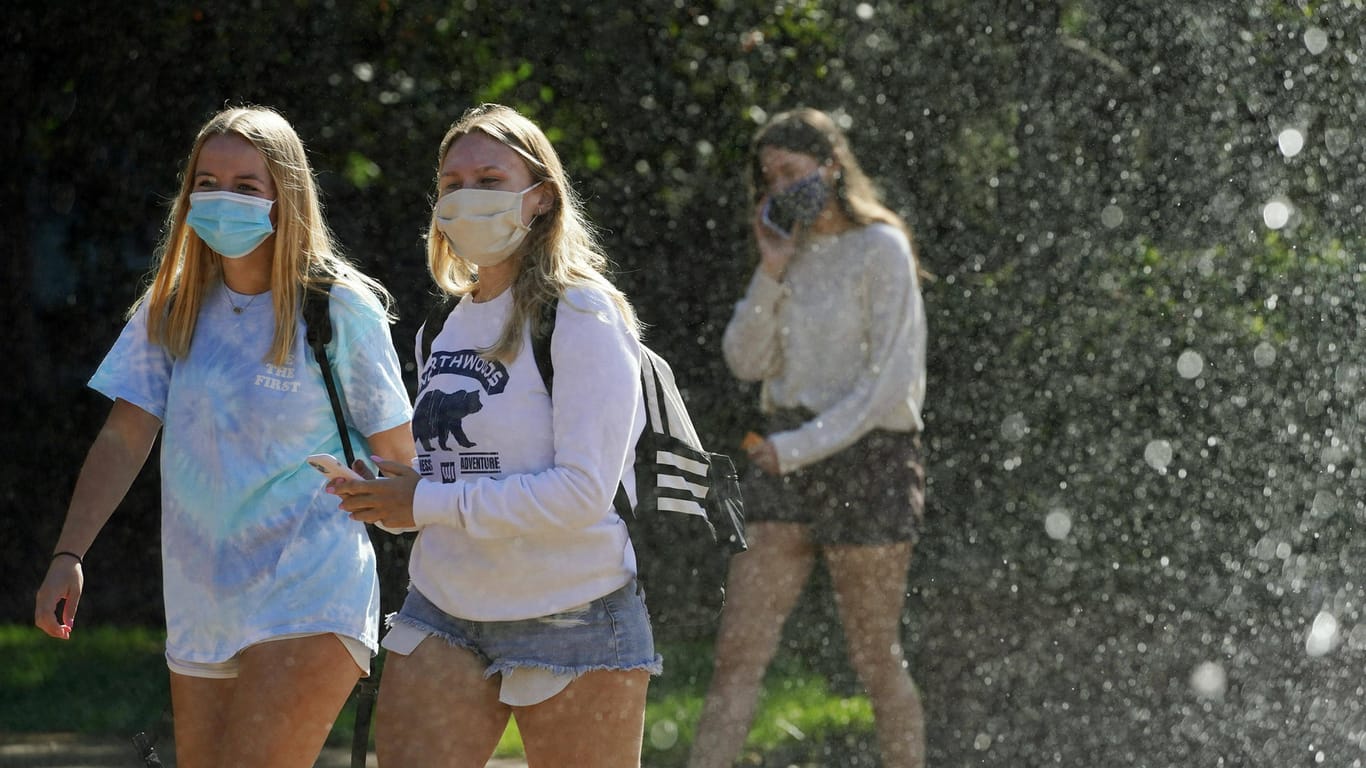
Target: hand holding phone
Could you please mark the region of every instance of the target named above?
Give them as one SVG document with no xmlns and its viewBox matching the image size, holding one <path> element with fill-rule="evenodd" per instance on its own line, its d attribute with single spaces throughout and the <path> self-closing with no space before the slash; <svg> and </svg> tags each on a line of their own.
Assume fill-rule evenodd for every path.
<svg viewBox="0 0 1366 768">
<path fill-rule="evenodd" d="M 343 464 L 336 458 L 329 454 L 315 454 L 307 457 L 306 462 L 330 480 L 339 479 L 358 480 L 365 479 L 353 470 Z"/>
<path fill-rule="evenodd" d="M 789 215 L 785 216 L 780 214 L 774 210 L 772 197 L 766 199 L 761 209 L 760 221 L 770 230 L 783 238 L 791 238 L 796 223 L 794 218 Z"/>
</svg>

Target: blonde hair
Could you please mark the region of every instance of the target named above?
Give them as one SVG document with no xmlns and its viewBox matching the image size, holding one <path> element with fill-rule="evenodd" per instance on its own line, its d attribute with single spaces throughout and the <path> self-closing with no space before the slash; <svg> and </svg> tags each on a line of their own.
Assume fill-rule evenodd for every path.
<svg viewBox="0 0 1366 768">
<path fill-rule="evenodd" d="M 811 156 L 822 162 L 834 161 L 840 169 L 835 181 L 836 201 L 845 216 L 858 227 L 880 222 L 897 228 L 906 235 L 917 271 L 923 277 L 929 277 L 920 265 L 913 234 L 907 222 L 883 203 L 878 190 L 859 164 L 844 133 L 828 113 L 812 108 L 799 108 L 777 114 L 757 132 L 752 143 L 750 157 L 750 192 L 756 203 L 765 187 L 760 151 L 767 146 Z"/>
<path fill-rule="evenodd" d="M 149 339 L 179 358 L 188 352 L 206 294 L 222 276 L 222 257 L 211 250 L 186 223 L 197 164 L 204 144 L 215 136 L 232 135 L 246 139 L 262 156 L 276 188 L 277 227 L 274 236 L 271 284 L 275 329 L 267 361 L 284 366 L 293 347 L 303 295 L 308 291 L 325 291 L 332 284 L 343 284 L 363 297 L 367 291 L 382 305 L 392 321 L 392 297 L 381 284 L 365 275 L 340 254 L 334 238 L 324 219 L 316 183 L 301 140 L 286 118 L 269 108 L 244 106 L 226 109 L 213 116 L 200 130 L 185 165 L 178 194 L 172 204 L 150 283 L 128 312 L 130 317 L 144 302 L 147 306 Z"/>
<path fill-rule="evenodd" d="M 628 299 L 603 275 L 609 262 L 582 210 L 582 204 L 571 187 L 558 154 L 540 128 L 512 108 L 495 104 L 484 104 L 467 110 L 442 138 L 437 159 L 438 176 L 453 143 L 477 130 L 516 152 L 525 163 L 534 179 L 551 192 L 550 209 L 533 220 L 527 237 L 510 258 L 519 260 L 517 274 L 512 285 L 513 309 L 496 343 L 480 353 L 488 358 L 510 361 L 521 351 L 523 325 L 531 321 L 533 334 L 542 334 L 542 309 L 560 300 L 568 287 L 593 287 L 606 294 L 619 311 L 631 334 L 639 338 L 639 323 Z M 438 230 L 434 213 L 427 234 L 428 268 L 437 286 L 445 293 L 458 298 L 473 291 L 476 285 L 476 267 L 456 254 L 448 241 Z"/>
</svg>

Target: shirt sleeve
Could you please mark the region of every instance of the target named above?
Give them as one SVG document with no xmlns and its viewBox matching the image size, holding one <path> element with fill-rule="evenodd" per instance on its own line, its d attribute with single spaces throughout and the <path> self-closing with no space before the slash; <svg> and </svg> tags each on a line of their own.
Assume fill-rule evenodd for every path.
<svg viewBox="0 0 1366 768">
<path fill-rule="evenodd" d="M 334 288 L 330 311 L 334 329 L 334 338 L 329 350 L 343 403 L 351 423 L 362 435 L 369 436 L 398 426 L 411 419 L 412 409 L 384 312 L 376 299 L 340 286 Z"/>
<path fill-rule="evenodd" d="M 559 303 L 551 350 L 554 372 L 552 403 L 554 464 L 543 471 L 464 480 L 446 484 L 426 479 L 420 481 L 414 495 L 414 521 L 420 526 L 438 524 L 461 527 L 473 538 L 503 538 L 556 529 L 579 529 L 598 523 L 613 513 L 611 500 L 634 453 L 634 446 L 643 423 L 643 403 L 640 388 L 640 345 L 605 295 L 587 291 L 574 291 Z M 520 354 L 533 354 L 525 346 Z"/>
<path fill-rule="evenodd" d="M 732 318 L 726 328 L 722 340 L 724 357 L 733 374 L 742 381 L 757 381 L 775 376 L 782 371 L 782 356 L 780 342 L 780 326 L 777 315 L 778 308 L 786 292 L 781 282 L 775 280 L 761 269 L 756 269 L 743 298 L 737 303 Z"/>
<path fill-rule="evenodd" d="M 122 399 L 140 408 L 164 422 L 169 388 L 174 361 L 168 351 L 161 345 L 152 343 L 148 337 L 147 324 L 147 304 L 143 303 L 125 325 L 120 335 L 90 380 L 89 386 L 112 400 Z"/>
<path fill-rule="evenodd" d="M 868 365 L 859 381 L 846 395 L 798 429 L 769 436 L 778 456 L 780 472 L 784 474 L 826 458 L 849 446 L 878 425 L 878 418 L 907 400 L 918 371 L 923 370 L 925 361 L 918 359 L 914 338 L 924 321 L 923 303 L 908 242 L 902 237 L 879 237 L 872 245 L 863 282 L 868 304 Z"/>
</svg>

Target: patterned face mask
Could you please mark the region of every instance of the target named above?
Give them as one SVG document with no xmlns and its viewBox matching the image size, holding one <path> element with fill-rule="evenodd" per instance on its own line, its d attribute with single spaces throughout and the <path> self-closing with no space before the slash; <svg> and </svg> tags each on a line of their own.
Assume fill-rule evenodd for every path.
<svg viewBox="0 0 1366 768">
<path fill-rule="evenodd" d="M 782 234 L 790 236 L 797 224 L 808 227 L 814 222 L 826 206 L 829 196 L 829 191 L 818 170 L 770 196 L 763 213 L 763 219 L 769 226 Z"/>
</svg>

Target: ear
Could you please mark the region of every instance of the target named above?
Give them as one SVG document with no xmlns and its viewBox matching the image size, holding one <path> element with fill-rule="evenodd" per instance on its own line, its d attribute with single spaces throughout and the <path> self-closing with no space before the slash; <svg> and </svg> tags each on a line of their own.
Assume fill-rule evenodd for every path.
<svg viewBox="0 0 1366 768">
<path fill-rule="evenodd" d="M 555 201 L 555 193 L 544 185 L 536 190 L 541 193 L 536 209 L 537 215 L 544 215 L 554 209 Z"/>
</svg>

